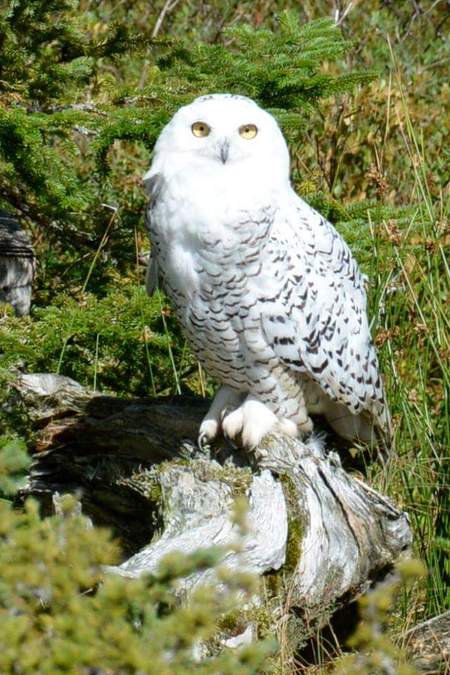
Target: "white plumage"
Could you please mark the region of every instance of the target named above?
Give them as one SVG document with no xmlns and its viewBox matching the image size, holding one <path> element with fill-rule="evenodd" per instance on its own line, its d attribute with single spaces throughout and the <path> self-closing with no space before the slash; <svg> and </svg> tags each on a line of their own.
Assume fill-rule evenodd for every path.
<svg viewBox="0 0 450 675">
<path fill-rule="evenodd" d="M 376 431 L 388 432 L 389 422 L 375 350 L 371 341 L 366 312 L 366 297 L 363 279 L 347 245 L 333 227 L 294 192 L 289 181 L 289 156 L 287 145 L 274 118 L 248 98 L 225 94 L 201 97 L 179 110 L 162 132 L 155 147 L 152 165 L 144 179 L 151 198 L 148 221 L 152 248 L 146 286 L 151 295 L 159 279 L 170 298 L 193 351 L 206 370 L 222 384 L 200 429 L 200 443 L 210 442 L 221 429 L 233 439 L 240 435 L 245 446 L 256 446 L 265 434 L 277 429 L 294 436 L 312 431 L 311 414 L 323 414 L 341 437 L 371 442 Z"/>
</svg>

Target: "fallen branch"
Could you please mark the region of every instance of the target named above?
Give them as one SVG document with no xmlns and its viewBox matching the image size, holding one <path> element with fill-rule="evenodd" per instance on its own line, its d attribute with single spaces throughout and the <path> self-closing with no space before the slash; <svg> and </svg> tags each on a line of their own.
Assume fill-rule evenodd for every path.
<svg viewBox="0 0 450 675">
<path fill-rule="evenodd" d="M 34 458 L 28 484 L 22 492 L 22 498 L 32 494 L 40 500 L 44 513 L 52 510 L 55 495 L 69 492 L 78 494 L 83 510 L 96 523 L 110 525 L 123 544 L 124 562 L 110 571 L 132 577 L 155 570 L 163 556 L 172 551 L 187 552 L 210 545 L 232 546 L 223 564 L 262 575 L 280 575 L 287 592 L 284 615 L 271 616 L 273 622 L 295 619 L 297 648 L 331 617 L 334 611 L 356 598 L 377 579 L 382 578 L 412 542 L 408 516 L 363 481 L 345 472 L 336 453 L 327 451 L 319 442 L 305 443 L 277 435 L 266 438 L 253 456 L 219 442 L 208 458 L 193 442 L 207 405 L 202 399 L 180 397 L 153 400 L 141 399 L 123 400 L 90 392 L 68 378 L 54 375 L 21 375 L 15 386 L 16 394 L 25 405 L 38 432 Z M 236 495 L 246 495 L 249 504 L 248 529 L 240 551 L 232 550 L 238 534 L 229 517 Z M 212 578 L 209 569 L 186 579 L 180 591 L 184 593 Z"/>
</svg>

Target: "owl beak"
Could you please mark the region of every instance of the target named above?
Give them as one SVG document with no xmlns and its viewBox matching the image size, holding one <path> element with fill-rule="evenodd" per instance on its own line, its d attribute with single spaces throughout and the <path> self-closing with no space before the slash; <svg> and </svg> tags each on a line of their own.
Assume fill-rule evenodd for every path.
<svg viewBox="0 0 450 675">
<path fill-rule="evenodd" d="M 229 154 L 229 152 L 230 144 L 228 140 L 224 140 L 221 145 L 220 148 L 220 158 L 223 164 L 225 164 L 228 158 Z"/>
</svg>

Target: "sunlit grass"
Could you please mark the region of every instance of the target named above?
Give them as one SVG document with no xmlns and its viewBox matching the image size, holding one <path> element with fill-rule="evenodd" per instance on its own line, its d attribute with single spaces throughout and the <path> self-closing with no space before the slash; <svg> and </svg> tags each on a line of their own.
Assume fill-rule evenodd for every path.
<svg viewBox="0 0 450 675">
<path fill-rule="evenodd" d="M 408 624 L 443 611 L 449 604 L 450 567 L 447 550 L 450 533 L 449 449 L 450 445 L 449 400 L 450 367 L 449 360 L 449 316 L 448 307 L 450 278 L 447 260 L 449 251 L 450 235 L 444 224 L 446 206 L 443 199 L 433 200 L 427 182 L 430 175 L 421 143 L 410 117 L 399 65 L 391 48 L 395 87 L 401 92 L 402 119 L 398 119 L 405 150 L 410 160 L 413 185 L 411 201 L 418 208 L 408 224 L 400 233 L 388 222 L 372 230 L 373 255 L 368 275 L 375 283 L 371 300 L 377 329 L 379 348 L 394 425 L 394 440 L 388 475 L 371 466 L 370 479 L 378 483 L 409 513 L 414 534 L 414 551 L 427 565 L 428 577 L 404 596 L 402 604 L 403 617 Z"/>
</svg>

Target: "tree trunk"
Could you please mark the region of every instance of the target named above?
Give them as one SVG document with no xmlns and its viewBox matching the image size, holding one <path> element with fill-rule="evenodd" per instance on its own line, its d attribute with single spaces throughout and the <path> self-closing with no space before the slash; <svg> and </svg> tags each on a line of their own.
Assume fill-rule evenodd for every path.
<svg viewBox="0 0 450 675">
<path fill-rule="evenodd" d="M 279 605 L 271 619 L 294 625 L 296 648 L 328 621 L 333 612 L 348 604 L 391 569 L 394 562 L 412 544 L 408 516 L 356 476 L 344 472 L 336 452 L 328 452 L 319 441 L 306 443 L 278 435 L 268 436 L 252 456 L 219 441 L 208 457 L 195 444 L 199 424 L 208 406 L 205 400 L 186 397 L 123 400 L 91 392 L 68 378 L 55 375 L 21 375 L 15 385 L 16 396 L 24 403 L 38 433 L 29 481 L 20 496 L 37 496 L 45 513 L 53 509 L 56 494 L 70 492 L 78 494 L 84 511 L 95 523 L 110 526 L 123 544 L 124 562 L 110 571 L 129 577 L 155 571 L 162 557 L 173 551 L 187 552 L 210 545 L 231 547 L 224 563 L 232 569 L 248 570 L 264 578 L 267 593 L 272 583 L 287 588 L 281 617 Z M 248 498 L 247 530 L 239 549 L 234 545 L 239 537 L 237 526 L 232 524 L 230 513 L 237 495 Z M 183 594 L 210 579 L 213 572 L 208 569 L 184 580 Z M 242 640 L 251 634 L 247 627 Z"/>
<path fill-rule="evenodd" d="M 34 252 L 27 234 L 21 230 L 20 225 L 16 219 L 0 210 L 0 301 L 10 304 L 18 317 L 29 314 L 31 302 L 32 287 L 35 271 L 36 261 Z"/>
</svg>

